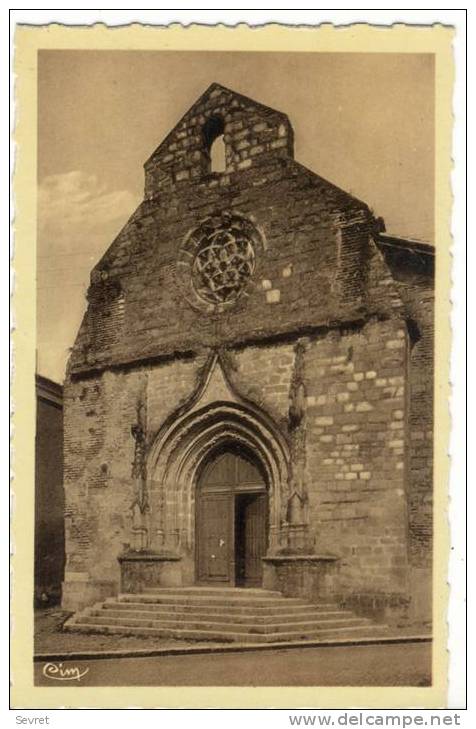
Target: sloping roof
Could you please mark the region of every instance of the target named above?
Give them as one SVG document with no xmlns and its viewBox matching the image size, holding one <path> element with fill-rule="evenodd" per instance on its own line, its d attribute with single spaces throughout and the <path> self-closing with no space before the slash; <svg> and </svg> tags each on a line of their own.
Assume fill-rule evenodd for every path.
<svg viewBox="0 0 476 729">
<path fill-rule="evenodd" d="M 433 245 L 412 239 L 394 236 L 384 233 L 380 233 L 376 235 L 375 241 L 393 274 L 397 277 L 405 272 L 430 277 L 434 277 L 435 249 Z"/>
<path fill-rule="evenodd" d="M 421 241 L 414 239 L 392 235 L 385 233 L 379 233 L 377 240 L 378 244 L 384 246 L 392 246 L 398 248 L 425 254 L 426 255 L 435 256 L 435 249 L 433 245 L 427 242 Z"/>
<path fill-rule="evenodd" d="M 39 398 L 63 407 L 63 386 L 48 378 L 37 373 L 35 376 L 36 390 L 36 396 Z"/>
</svg>

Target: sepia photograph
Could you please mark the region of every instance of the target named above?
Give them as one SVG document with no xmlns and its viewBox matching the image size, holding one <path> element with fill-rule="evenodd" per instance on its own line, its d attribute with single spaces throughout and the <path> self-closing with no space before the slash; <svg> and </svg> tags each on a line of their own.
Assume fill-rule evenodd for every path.
<svg viewBox="0 0 476 729">
<path fill-rule="evenodd" d="M 398 687 L 432 690 L 442 679 L 434 673 L 434 619 L 445 620 L 435 601 L 435 475 L 435 429 L 444 427 L 435 409 L 435 273 L 447 231 L 438 236 L 436 217 L 436 55 L 430 51 L 270 50 L 255 37 L 255 50 L 184 49 L 119 47 L 38 47 L 36 83 L 36 218 L 35 361 L 34 544 L 32 589 L 34 686 L 76 689 L 80 687 Z"/>
</svg>

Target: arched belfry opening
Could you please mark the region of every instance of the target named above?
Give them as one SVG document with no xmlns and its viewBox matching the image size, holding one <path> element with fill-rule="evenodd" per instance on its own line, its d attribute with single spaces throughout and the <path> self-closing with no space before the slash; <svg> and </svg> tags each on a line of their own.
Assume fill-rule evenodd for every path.
<svg viewBox="0 0 476 729">
<path fill-rule="evenodd" d="M 205 458 L 198 474 L 195 499 L 196 523 L 196 579 L 199 584 L 224 584 L 246 587 L 260 586 L 262 582 L 262 559 L 266 553 L 268 545 L 268 496 L 266 472 L 255 452 L 239 443 L 228 441 L 213 449 Z"/>
<path fill-rule="evenodd" d="M 209 172 L 214 173 L 220 173 L 226 171 L 226 149 L 224 139 L 224 122 L 221 116 L 214 115 L 207 120 L 202 129 L 205 148 L 209 158 Z"/>
</svg>

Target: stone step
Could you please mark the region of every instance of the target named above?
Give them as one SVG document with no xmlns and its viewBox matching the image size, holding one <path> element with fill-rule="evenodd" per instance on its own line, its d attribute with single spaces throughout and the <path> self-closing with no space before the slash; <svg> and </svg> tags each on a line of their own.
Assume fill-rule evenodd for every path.
<svg viewBox="0 0 476 729">
<path fill-rule="evenodd" d="M 297 630 L 278 633 L 257 634 L 203 630 L 175 629 L 117 626 L 108 624 L 100 625 L 93 625 L 81 622 L 71 623 L 66 624 L 64 629 L 69 632 L 79 631 L 84 633 L 152 636 L 171 639 L 203 642 L 210 641 L 225 643 L 241 642 L 246 643 L 271 643 L 276 642 L 326 639 L 327 640 L 358 637 L 370 637 L 381 634 L 368 625 L 350 626 L 339 628 L 331 628 L 309 631 L 303 631 Z"/>
<path fill-rule="evenodd" d="M 314 604 L 301 598 L 286 598 L 280 593 L 258 589 L 194 587 L 184 588 L 152 588 L 140 594 L 122 594 L 86 609 L 69 620 L 63 628 L 68 631 L 152 636 L 193 641 L 209 641 L 231 643 L 235 641 L 259 643 L 323 639 L 328 638 L 347 638 L 355 635 L 381 635 L 381 629 L 366 618 L 360 618 L 350 611 L 344 610 L 329 602 Z"/>
<path fill-rule="evenodd" d="M 248 624 L 272 622 L 289 622 L 313 619 L 324 620 L 334 618 L 354 617 L 350 611 L 338 610 L 331 611 L 313 610 L 312 606 L 308 606 L 306 610 L 289 612 L 285 611 L 269 615 L 252 613 L 244 615 L 238 614 L 232 614 L 228 611 L 219 613 L 210 611 L 207 607 L 191 609 L 184 611 L 165 608 L 147 606 L 139 604 L 117 605 L 110 604 L 93 610 L 88 614 L 99 616 L 107 615 L 115 618 L 126 617 L 139 617 L 151 620 L 161 619 L 178 620 L 185 620 L 193 618 L 201 619 L 206 618 L 212 621 L 218 622 Z"/>
<path fill-rule="evenodd" d="M 317 613 L 337 611 L 343 612 L 330 603 L 312 604 L 307 602 L 296 605 L 285 600 L 277 606 L 269 606 L 227 605 L 225 610 L 223 605 L 217 605 L 208 603 L 202 604 L 165 604 L 143 601 L 124 601 L 120 602 L 115 598 L 108 598 L 102 605 L 103 609 L 131 611 L 135 610 L 157 612 L 168 612 L 180 614 L 188 614 L 192 613 L 201 614 L 212 614 L 221 615 L 225 613 L 231 616 L 255 616 L 259 618 L 290 613 L 297 615 L 311 610 Z"/>
<path fill-rule="evenodd" d="M 118 596 L 117 600 L 120 602 L 142 602 L 160 604 L 173 604 L 204 605 L 208 604 L 212 605 L 229 607 L 238 606 L 265 607 L 281 606 L 286 600 L 286 604 L 299 605 L 310 605 L 307 601 L 297 598 L 279 598 L 252 596 L 253 597 L 239 596 L 229 596 L 231 597 L 208 595 L 204 596 L 194 595 L 183 595 L 179 592 L 167 594 L 143 593 L 123 593 Z"/>
<path fill-rule="evenodd" d="M 190 586 L 188 587 L 148 587 L 143 589 L 143 594 L 174 595 L 209 596 L 222 597 L 220 596 L 231 597 L 268 597 L 277 598 L 281 600 L 286 599 L 281 592 L 261 588 L 225 587 L 203 586 Z"/>
<path fill-rule="evenodd" d="M 103 617 L 94 615 L 81 617 L 81 622 L 91 625 L 100 626 L 112 625 L 126 627 L 137 627 L 179 630 L 204 630 L 226 634 L 230 632 L 244 634 L 258 634 L 279 633 L 293 631 L 301 631 L 305 633 L 325 629 L 329 629 L 367 625 L 368 621 L 357 618 L 341 618 L 325 620 L 296 621 L 292 623 L 281 623 L 277 622 L 245 625 L 234 622 L 227 624 L 205 619 L 169 620 L 121 616 L 117 619 L 108 615 Z"/>
</svg>

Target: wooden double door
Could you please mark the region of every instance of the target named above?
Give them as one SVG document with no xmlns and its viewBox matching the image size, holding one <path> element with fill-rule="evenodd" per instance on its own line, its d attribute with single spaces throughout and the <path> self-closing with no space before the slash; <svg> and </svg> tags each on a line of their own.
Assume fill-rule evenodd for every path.
<svg viewBox="0 0 476 729">
<path fill-rule="evenodd" d="M 208 462 L 199 480 L 197 488 L 196 536 L 197 580 L 203 584 L 223 584 L 247 587 L 260 586 L 262 582 L 262 560 L 267 550 L 268 500 L 265 480 L 249 454 L 235 450 L 224 450 Z"/>
</svg>

